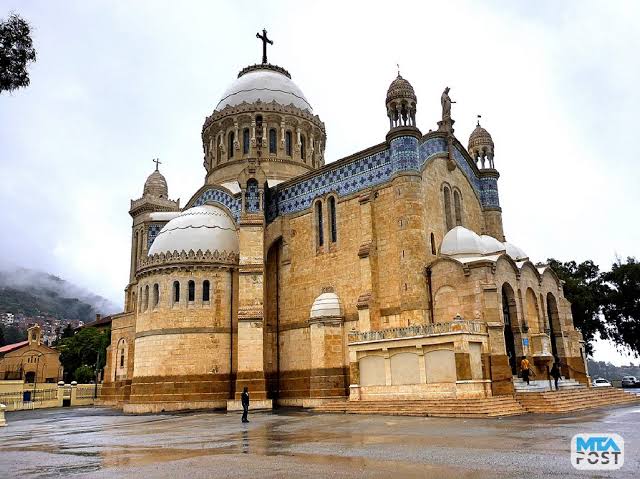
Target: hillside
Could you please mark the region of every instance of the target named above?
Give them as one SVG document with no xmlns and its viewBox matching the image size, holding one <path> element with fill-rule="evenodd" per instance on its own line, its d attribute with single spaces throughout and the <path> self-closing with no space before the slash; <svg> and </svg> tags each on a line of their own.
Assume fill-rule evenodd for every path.
<svg viewBox="0 0 640 479">
<path fill-rule="evenodd" d="M 108 314 L 118 311 L 118 307 L 106 299 L 55 276 L 37 271 L 25 269 L 17 269 L 12 271 L 0 271 L 0 312 L 21 313 L 27 316 L 47 315 L 61 319 L 75 319 L 85 321 L 95 320 L 95 313 Z"/>
</svg>

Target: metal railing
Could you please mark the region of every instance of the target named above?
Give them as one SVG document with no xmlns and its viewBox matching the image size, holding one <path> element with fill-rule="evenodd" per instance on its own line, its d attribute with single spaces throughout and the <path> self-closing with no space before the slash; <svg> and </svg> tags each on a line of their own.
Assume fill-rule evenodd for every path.
<svg viewBox="0 0 640 479">
<path fill-rule="evenodd" d="M 391 328 L 377 331 L 351 331 L 349 334 L 349 343 L 370 341 L 429 336 L 454 333 L 483 334 L 487 332 L 485 322 L 463 320 L 461 321 L 454 321 L 419 325 L 415 325 L 404 327 Z"/>
</svg>

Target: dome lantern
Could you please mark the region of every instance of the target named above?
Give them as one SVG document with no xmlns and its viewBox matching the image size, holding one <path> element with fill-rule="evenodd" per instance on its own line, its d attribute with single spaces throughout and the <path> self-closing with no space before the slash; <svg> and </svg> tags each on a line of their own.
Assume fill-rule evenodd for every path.
<svg viewBox="0 0 640 479">
<path fill-rule="evenodd" d="M 387 92 L 386 101 L 387 115 L 390 122 L 390 129 L 401 127 L 416 127 L 417 98 L 414 90 L 411 84 L 398 73 L 397 78 L 391 82 Z"/>
<path fill-rule="evenodd" d="M 494 144 L 491 135 L 479 124 L 480 115 L 478 115 L 478 121 L 476 127 L 470 136 L 468 146 L 468 151 L 471 156 L 479 167 L 481 169 L 489 168 L 494 170 Z"/>
</svg>

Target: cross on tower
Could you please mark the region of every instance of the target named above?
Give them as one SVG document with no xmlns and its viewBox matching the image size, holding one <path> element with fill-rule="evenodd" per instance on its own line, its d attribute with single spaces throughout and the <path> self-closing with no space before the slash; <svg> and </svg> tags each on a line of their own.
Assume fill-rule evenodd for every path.
<svg viewBox="0 0 640 479">
<path fill-rule="evenodd" d="M 273 41 L 269 39 L 268 40 L 266 28 L 265 30 L 264 28 L 263 31 L 262 36 L 260 33 L 256 33 L 256 38 L 258 38 L 262 40 L 263 45 L 263 49 L 262 64 L 267 64 L 267 43 L 273 45 Z"/>
<path fill-rule="evenodd" d="M 159 164 L 161 164 L 160 160 L 157 158 L 155 158 L 152 160 L 155 164 L 156 162 L 156 171 L 160 171 L 158 169 Z"/>
</svg>

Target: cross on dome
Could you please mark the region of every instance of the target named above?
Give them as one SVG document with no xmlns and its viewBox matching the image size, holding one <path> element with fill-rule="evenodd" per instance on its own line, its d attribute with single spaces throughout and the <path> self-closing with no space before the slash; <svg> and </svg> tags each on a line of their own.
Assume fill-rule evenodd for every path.
<svg viewBox="0 0 640 479">
<path fill-rule="evenodd" d="M 156 164 L 156 168 L 155 171 L 159 171 L 159 167 L 158 169 L 159 164 L 161 164 L 161 162 L 158 158 L 154 158 L 152 161 Z"/>
<path fill-rule="evenodd" d="M 269 39 L 268 38 L 266 29 L 263 29 L 263 32 L 261 36 L 260 33 L 256 33 L 256 38 L 258 38 L 262 40 L 263 45 L 263 49 L 262 64 L 267 64 L 267 43 L 273 45 L 273 41 Z"/>
</svg>

